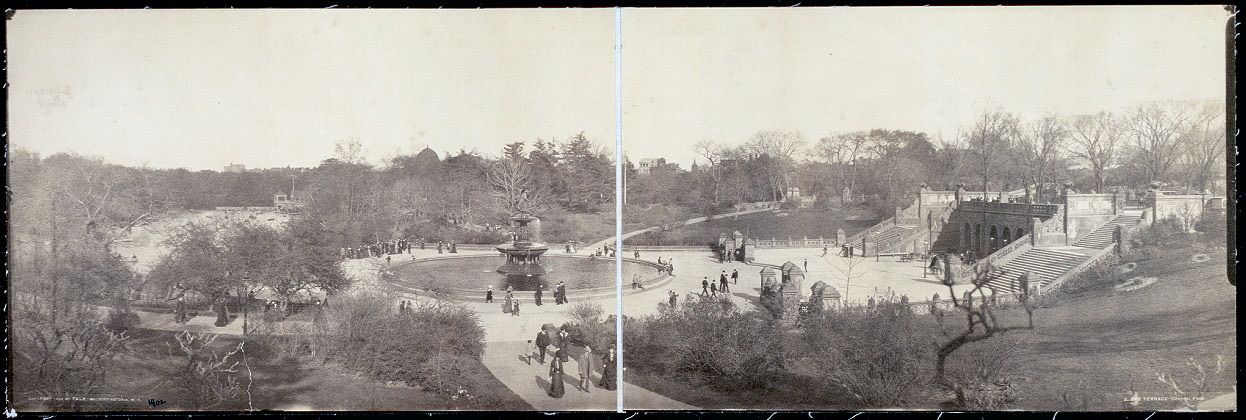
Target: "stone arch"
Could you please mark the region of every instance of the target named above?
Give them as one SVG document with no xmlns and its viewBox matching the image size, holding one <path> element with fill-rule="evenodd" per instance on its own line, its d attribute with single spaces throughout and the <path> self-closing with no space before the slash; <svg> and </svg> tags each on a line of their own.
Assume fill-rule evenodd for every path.
<svg viewBox="0 0 1246 420">
<path fill-rule="evenodd" d="M 1026 234 L 1024 233 L 1026 233 L 1024 228 L 1018 228 L 1016 229 L 1015 230 L 1015 236 L 1016 238 L 1020 238 Z"/>
<path fill-rule="evenodd" d="M 995 251 L 999 248 L 999 232 L 997 226 L 991 225 L 989 228 L 989 249 L 992 254 Z"/>
<path fill-rule="evenodd" d="M 1002 234 L 1001 244 L 1006 245 L 1011 242 L 1012 238 L 1011 235 L 1011 231 L 1010 227 L 1005 226 L 1003 229 Z"/>
</svg>

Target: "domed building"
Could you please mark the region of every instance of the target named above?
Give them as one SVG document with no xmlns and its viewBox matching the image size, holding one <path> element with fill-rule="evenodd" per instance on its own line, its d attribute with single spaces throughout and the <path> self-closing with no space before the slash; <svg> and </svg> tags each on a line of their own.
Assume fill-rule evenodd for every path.
<svg viewBox="0 0 1246 420">
<path fill-rule="evenodd" d="M 432 148 L 426 147 L 414 156 L 414 166 L 418 169 L 422 169 L 435 167 L 441 162 L 438 155 Z"/>
</svg>

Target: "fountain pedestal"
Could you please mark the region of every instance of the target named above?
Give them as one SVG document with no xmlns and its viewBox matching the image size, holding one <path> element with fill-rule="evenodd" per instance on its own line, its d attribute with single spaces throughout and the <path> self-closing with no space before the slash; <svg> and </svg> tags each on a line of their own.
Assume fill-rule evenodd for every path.
<svg viewBox="0 0 1246 420">
<path fill-rule="evenodd" d="M 526 278 L 541 276 L 547 273 L 541 262 L 541 257 L 549 248 L 543 243 L 539 243 L 539 219 L 526 213 L 521 213 L 510 218 L 510 225 L 512 229 L 512 239 L 511 243 L 499 245 L 495 248 L 506 257 L 506 262 L 495 271 L 499 273 L 506 275 L 508 279 L 517 277 Z"/>
</svg>

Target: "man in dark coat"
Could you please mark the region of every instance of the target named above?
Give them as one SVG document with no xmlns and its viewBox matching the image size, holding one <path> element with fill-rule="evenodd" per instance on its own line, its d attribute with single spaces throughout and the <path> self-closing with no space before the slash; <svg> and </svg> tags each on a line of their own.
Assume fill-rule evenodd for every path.
<svg viewBox="0 0 1246 420">
<path fill-rule="evenodd" d="M 728 286 L 727 275 L 725 270 L 721 272 L 719 282 L 719 290 L 724 293 L 728 293 Z"/>
<path fill-rule="evenodd" d="M 562 303 L 568 303 L 566 295 L 566 290 L 564 282 L 559 282 L 557 288 L 557 292 L 558 296 Z"/>
<path fill-rule="evenodd" d="M 733 273 L 731 275 L 732 283 L 734 284 L 738 284 L 738 281 L 739 275 L 737 270 L 733 269 Z"/>
<path fill-rule="evenodd" d="M 543 290 L 544 286 L 542 284 L 534 293 L 535 306 L 541 306 L 542 304 L 542 300 Z"/>
<path fill-rule="evenodd" d="M 709 294 L 709 284 L 708 279 L 707 277 L 703 277 L 702 285 L 703 289 L 702 296 L 708 296 Z"/>
<path fill-rule="evenodd" d="M 493 294 L 492 285 L 489 285 L 486 293 L 485 302 L 490 304 L 493 300 Z"/>
<path fill-rule="evenodd" d="M 535 346 L 537 347 L 539 354 L 539 362 L 544 365 L 545 362 L 545 356 L 547 348 L 550 344 L 550 339 L 548 333 L 543 329 L 537 333 L 535 341 Z"/>
</svg>

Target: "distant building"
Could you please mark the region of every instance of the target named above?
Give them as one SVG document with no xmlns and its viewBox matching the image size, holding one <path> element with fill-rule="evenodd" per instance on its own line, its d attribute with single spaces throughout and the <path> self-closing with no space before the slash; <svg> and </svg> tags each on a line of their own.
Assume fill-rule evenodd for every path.
<svg viewBox="0 0 1246 420">
<path fill-rule="evenodd" d="M 646 158 L 640 160 L 637 168 L 638 174 L 643 175 L 651 174 L 656 171 L 665 170 L 676 173 L 681 171 L 677 163 L 669 163 L 663 158 Z"/>
<path fill-rule="evenodd" d="M 245 165 L 241 164 L 235 164 L 232 163 L 224 167 L 224 172 L 229 173 L 241 173 L 246 172 Z"/>
<path fill-rule="evenodd" d="M 293 211 L 301 208 L 307 205 L 305 201 L 294 198 L 294 197 L 283 192 L 274 193 L 273 206 L 279 210 Z"/>
<path fill-rule="evenodd" d="M 646 175 L 650 173 L 655 167 L 666 163 L 664 158 L 658 158 L 654 159 L 650 158 L 644 158 L 639 161 L 638 173 L 642 175 Z"/>
</svg>

